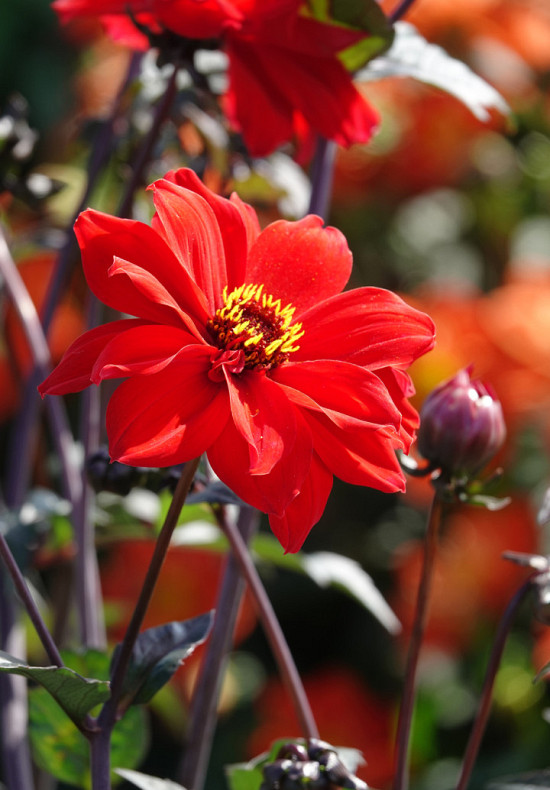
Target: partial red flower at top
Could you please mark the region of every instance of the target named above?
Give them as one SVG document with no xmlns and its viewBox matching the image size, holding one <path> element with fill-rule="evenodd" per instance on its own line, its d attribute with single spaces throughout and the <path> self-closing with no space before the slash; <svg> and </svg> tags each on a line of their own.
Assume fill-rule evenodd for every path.
<svg viewBox="0 0 550 790">
<path fill-rule="evenodd" d="M 191 40 L 217 39 L 229 58 L 229 85 L 225 100 L 225 110 L 233 126 L 240 131 L 251 154 L 262 157 L 292 138 L 305 122 L 317 133 L 342 145 L 369 141 L 378 124 L 378 116 L 354 87 L 351 76 L 343 61 L 352 49 L 354 58 L 369 37 L 366 32 L 350 25 L 314 18 L 305 0 L 127 0 L 55 0 L 53 5 L 63 22 L 82 15 L 100 17 L 112 37 L 133 48 L 147 48 L 148 40 L 136 27 L 130 15 L 140 25 L 157 34 L 165 29 Z M 370 15 L 383 27 L 389 44 L 390 30 L 380 10 Z M 363 63 L 353 60 L 353 67 L 358 68 Z M 373 44 L 373 48 L 384 48 L 382 43 Z"/>
<path fill-rule="evenodd" d="M 275 221 L 261 232 L 255 212 L 235 195 L 226 200 L 209 191 L 191 170 L 179 170 L 152 184 L 156 210 L 151 226 L 87 209 L 75 223 L 87 283 L 98 298 L 113 309 L 136 316 L 102 325 L 79 338 L 39 389 L 42 394 L 65 394 L 111 378 L 126 378 L 110 399 L 106 418 L 111 458 L 130 465 L 167 466 L 184 462 L 206 452 L 216 474 L 242 499 L 269 515 L 273 531 L 286 551 L 297 551 L 323 511 L 335 474 L 345 481 L 389 492 L 405 490 L 405 479 L 394 454 L 397 449 L 408 451 L 419 417 L 406 399 L 414 390 L 404 369 L 433 346 L 433 323 L 428 316 L 412 308 L 391 292 L 371 287 L 340 293 L 348 281 L 353 259 L 342 234 L 311 215 L 297 222 Z"/>
</svg>

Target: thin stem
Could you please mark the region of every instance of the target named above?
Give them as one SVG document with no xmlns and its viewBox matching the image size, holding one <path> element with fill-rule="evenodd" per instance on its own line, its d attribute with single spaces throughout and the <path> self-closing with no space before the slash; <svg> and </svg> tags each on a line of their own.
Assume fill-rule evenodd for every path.
<svg viewBox="0 0 550 790">
<path fill-rule="evenodd" d="M 89 158 L 87 172 L 87 182 L 78 207 L 70 223 L 65 242 L 58 255 L 55 273 L 47 293 L 41 317 L 44 331 L 47 334 L 73 261 L 77 258 L 78 246 L 72 228 L 78 216 L 87 205 L 100 173 L 111 155 L 115 138 L 115 129 L 117 120 L 121 114 L 124 99 L 128 88 L 137 75 L 139 64 L 141 60 L 141 53 L 134 53 L 130 60 L 126 76 L 119 89 L 114 101 L 110 117 L 104 122 L 95 139 L 93 148 Z"/>
<path fill-rule="evenodd" d="M 392 13 L 388 14 L 388 20 L 393 24 L 402 18 L 409 9 L 413 4 L 416 0 L 402 0 Z"/>
<path fill-rule="evenodd" d="M 326 220 L 328 215 L 331 197 L 334 165 L 337 147 L 335 143 L 319 136 L 317 142 L 312 167 L 312 190 L 308 213 L 318 215 Z"/>
<path fill-rule="evenodd" d="M 179 69 L 179 65 L 175 64 L 165 92 L 156 108 L 152 125 L 142 144 L 132 168 L 131 175 L 118 211 L 118 217 L 130 217 L 135 192 L 142 183 L 144 170 L 149 161 L 160 131 L 170 112 L 176 93 L 176 82 Z"/>
<path fill-rule="evenodd" d="M 92 790 L 111 790 L 110 759 L 110 752 L 111 730 L 107 728 L 97 730 L 89 739 L 90 745 L 90 762 L 91 784 Z"/>
<path fill-rule="evenodd" d="M 235 623 L 245 587 L 245 583 L 233 554 L 230 554 L 218 594 L 214 624 L 208 642 L 207 651 L 201 667 L 201 672 L 193 693 L 186 739 L 185 753 L 180 770 L 179 780 L 184 786 L 193 790 L 203 790 L 215 728 L 218 701 L 228 654 L 231 648 Z M 258 511 L 247 506 L 242 506 L 236 526 L 246 545 L 257 529 L 259 520 Z M 224 524 L 227 519 L 225 508 L 222 516 Z"/>
<path fill-rule="evenodd" d="M 501 619 L 488 664 L 477 713 L 469 738 L 465 753 L 460 776 L 457 786 L 457 790 L 466 790 L 485 730 L 490 710 L 494 685 L 508 635 L 519 606 L 534 586 L 538 574 L 534 574 L 518 590 L 509 603 Z"/>
<path fill-rule="evenodd" d="M 171 538 L 195 474 L 200 458 L 187 462 L 184 466 L 164 523 L 156 543 L 154 552 L 135 608 L 130 622 L 120 647 L 118 658 L 112 672 L 111 691 L 111 696 L 104 706 L 98 718 L 98 725 L 102 728 L 111 728 L 115 722 L 117 705 L 120 698 L 124 677 L 127 670 L 131 655 L 163 564 L 164 559 L 168 550 Z"/>
<path fill-rule="evenodd" d="M 426 533 L 423 564 L 421 577 L 417 595 L 415 616 L 409 649 L 405 677 L 403 694 L 398 723 L 396 741 L 395 769 L 393 786 L 394 790 L 405 790 L 408 786 L 408 755 L 416 691 L 416 677 L 420 652 L 427 619 L 427 613 L 435 560 L 442 509 L 441 503 L 436 493 L 433 500 Z"/>
<path fill-rule="evenodd" d="M 64 663 L 52 638 L 29 591 L 28 587 L 3 534 L 0 532 L 0 555 L 9 573 L 18 594 L 34 626 L 49 659 L 53 664 L 59 667 L 63 667 Z"/>
<path fill-rule="evenodd" d="M 106 637 L 101 600 L 101 593 L 95 541 L 94 527 L 90 505 L 93 494 L 92 490 L 86 479 L 85 463 L 82 472 L 82 481 L 83 491 L 77 508 L 73 515 L 77 551 L 75 563 L 75 595 L 82 646 L 104 649 L 106 645 Z M 99 388 L 95 387 L 86 389 L 82 396 L 82 408 L 79 433 L 84 450 L 85 460 L 99 445 L 101 404 Z M 97 325 L 99 317 L 99 301 L 90 293 L 87 324 L 89 329 Z"/>
<path fill-rule="evenodd" d="M 135 77 L 141 54 L 132 57 L 126 78 L 115 101 L 111 118 L 105 123 L 97 137 L 89 160 L 87 185 L 66 237 L 64 245 L 59 252 L 54 275 L 45 299 L 41 318 L 43 331 L 46 337 L 72 262 L 76 260 L 78 248 L 72 228 L 74 221 L 82 209 L 86 206 L 99 174 L 112 150 L 116 123 L 121 111 L 123 97 L 129 84 Z M 38 434 L 37 425 L 41 408 L 36 389 L 44 377 L 42 369 L 35 367 L 37 363 L 23 386 L 22 402 L 11 435 L 6 489 L 11 492 L 12 506 L 22 504 L 28 487 L 31 461 L 35 448 Z M 59 427 L 65 422 L 63 403 L 56 397 L 47 404 L 54 440 L 59 436 L 59 441 L 63 446 L 57 448 L 63 463 L 63 475 L 71 477 L 73 483 L 77 477 L 65 469 L 67 459 L 64 447 L 69 453 L 72 442 L 67 438 L 65 429 L 59 434 Z M 72 503 L 77 501 L 68 487 L 66 496 Z"/>
<path fill-rule="evenodd" d="M 319 737 L 318 731 L 312 711 L 294 660 L 272 606 L 246 545 L 235 525 L 228 521 L 223 525 L 225 532 L 240 568 L 241 572 L 246 579 L 257 607 L 258 612 L 285 685 L 291 697 L 304 737 L 308 739 Z"/>
<path fill-rule="evenodd" d="M 2 674 L 0 678 L 0 725 L 3 735 L 1 742 L 3 777 L 7 790 L 29 790 L 34 786 L 28 740 L 27 688 L 25 678 L 19 676 Z M 25 650 L 25 638 L 22 626 L 17 620 L 15 602 L 7 583 L 7 578 L 0 580 L 0 644 L 5 651 L 16 656 L 23 654 Z"/>
<path fill-rule="evenodd" d="M 45 378 L 51 367 L 49 348 L 35 307 L 23 282 L 9 251 L 4 235 L 0 228 L 0 273 L 4 281 L 12 302 L 20 320 L 31 350 L 35 366 L 33 375 L 39 380 Z M 48 399 L 47 405 L 52 425 L 52 434 L 62 461 L 63 480 L 65 494 L 74 506 L 81 494 L 81 482 L 75 466 L 72 437 L 62 404 L 58 399 Z M 24 497 L 19 476 L 25 479 L 24 470 L 18 462 L 21 448 L 16 445 L 14 453 L 10 457 L 6 487 L 6 500 L 11 507 L 19 505 Z"/>
</svg>

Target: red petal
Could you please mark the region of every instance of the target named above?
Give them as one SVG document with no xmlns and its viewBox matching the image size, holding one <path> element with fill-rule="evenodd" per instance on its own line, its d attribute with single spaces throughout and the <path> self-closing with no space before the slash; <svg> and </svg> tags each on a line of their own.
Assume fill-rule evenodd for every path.
<svg viewBox="0 0 550 790">
<path fill-rule="evenodd" d="M 195 337 L 189 333 L 173 327 L 158 325 L 148 325 L 129 329 L 115 336 L 105 345 L 92 370 L 91 379 L 98 385 L 102 380 L 139 374 L 152 374 L 158 372 L 170 364 L 183 347 L 196 343 Z"/>
<path fill-rule="evenodd" d="M 367 429 L 347 431 L 340 429 L 323 415 L 307 412 L 303 412 L 311 428 L 315 451 L 326 465 L 337 477 L 351 484 L 369 486 L 385 492 L 405 491 L 405 479 L 396 457 L 395 449 L 404 447 L 396 432 L 383 428 L 376 430 Z"/>
<path fill-rule="evenodd" d="M 282 515 L 289 504 L 298 494 L 309 471 L 312 455 L 310 431 L 304 420 L 299 418 L 296 425 L 295 443 L 292 451 L 276 464 L 267 475 L 249 474 L 250 458 L 249 446 L 234 425 L 233 421 L 229 421 L 220 436 L 208 450 L 208 456 L 215 473 L 243 500 L 266 513 Z"/>
<path fill-rule="evenodd" d="M 244 282 L 246 267 L 247 251 L 260 233 L 260 228 L 257 216 L 253 208 L 244 202 L 234 193 L 229 200 L 214 193 L 204 185 L 192 170 L 184 168 L 169 173 L 154 185 L 159 191 L 173 189 L 170 184 L 188 190 L 200 196 L 207 202 L 214 213 L 220 230 L 225 253 L 225 260 L 227 269 L 225 283 L 230 291 Z M 184 199 L 180 188 L 176 194 Z M 181 236 L 180 228 L 177 236 Z"/>
<path fill-rule="evenodd" d="M 386 426 L 399 429 L 401 422 L 401 416 L 385 385 L 377 375 L 358 366 L 345 362 L 330 360 L 320 360 L 309 362 L 287 363 L 274 370 L 271 375 L 274 380 L 290 388 L 287 392 L 289 398 L 302 407 L 322 412 L 340 427 L 346 429 Z"/>
<path fill-rule="evenodd" d="M 293 138 L 293 107 L 287 96 L 279 88 L 256 57 L 256 48 L 248 46 L 239 41 L 231 41 L 228 36 L 226 49 L 229 56 L 229 65 L 228 69 L 229 85 L 224 101 L 224 109 L 231 122 L 243 135 L 247 148 L 252 156 L 266 156 L 282 144 Z"/>
<path fill-rule="evenodd" d="M 260 475 L 268 474 L 279 461 L 293 451 L 296 434 L 296 409 L 280 386 L 263 375 L 250 372 L 237 377 L 225 372 L 230 397 L 232 416 L 236 427 L 249 446 L 249 474 Z"/>
<path fill-rule="evenodd" d="M 212 351 L 209 347 L 195 345 L 184 348 L 172 363 L 159 372 L 145 376 L 135 376 L 123 382 L 110 399 L 106 417 L 110 454 L 113 459 L 132 465 L 167 466 L 184 462 L 200 455 L 218 437 L 230 415 L 227 388 L 211 381 L 208 376 Z"/>
<path fill-rule="evenodd" d="M 80 214 L 75 224 L 75 232 L 81 248 L 83 265 L 86 278 L 91 289 L 102 302 L 118 311 L 135 315 L 157 323 L 165 323 L 182 326 L 182 311 L 201 326 L 207 321 L 205 298 L 161 237 L 149 226 L 137 221 L 117 218 L 90 209 Z M 149 282 L 158 282 L 159 303 L 155 302 L 154 289 L 147 295 L 135 289 L 124 278 L 118 281 L 108 275 L 115 257 L 131 263 L 135 271 L 141 269 Z M 170 294 L 170 300 L 163 300 L 162 294 Z"/>
<path fill-rule="evenodd" d="M 299 342 L 300 349 L 293 355 L 293 359 L 341 359 L 375 370 L 388 366 L 407 367 L 417 358 L 431 349 L 434 344 L 434 325 L 430 317 L 409 306 L 398 296 L 392 292 L 376 288 L 360 288 L 335 296 L 316 306 L 300 317 L 305 333 Z"/>
<path fill-rule="evenodd" d="M 167 244 L 204 294 L 211 315 L 222 304 L 221 293 L 228 283 L 224 247 L 220 229 L 213 210 L 201 196 L 172 182 L 160 180 L 151 185 L 154 195 L 156 212 L 152 222 L 153 228 L 166 240 Z"/>
<path fill-rule="evenodd" d="M 234 0 L 183 0 L 153 0 L 152 7 L 161 22 L 169 29 L 184 37 L 201 39 L 216 38 L 220 37 L 228 26 L 239 27 L 243 19 L 243 15 L 239 7 L 241 3 Z"/>
<path fill-rule="evenodd" d="M 285 553 L 299 551 L 311 529 L 315 525 L 322 515 L 332 487 L 333 475 L 314 452 L 312 459 L 310 472 L 303 484 L 299 494 L 286 509 L 283 516 L 269 515 L 271 529 L 285 550 Z"/>
<path fill-rule="evenodd" d="M 233 35 L 228 38 L 230 93 L 238 123 L 250 152 L 257 156 L 266 155 L 281 143 L 291 139 L 293 131 L 293 114 L 300 112 L 317 133 L 342 145 L 369 141 L 378 125 L 378 115 L 366 102 L 354 86 L 351 76 L 336 57 L 313 57 L 309 54 L 270 44 L 259 38 L 252 44 Z"/>
<path fill-rule="evenodd" d="M 268 226 L 260 235 L 250 251 L 246 277 L 246 282 L 265 284 L 265 291 L 281 299 L 283 305 L 290 303 L 296 308 L 298 314 L 342 290 L 348 281 L 352 265 L 352 257 L 343 234 L 337 229 L 330 227 L 322 228 L 323 222 L 320 217 L 310 215 L 297 222 L 277 221 Z"/>
<path fill-rule="evenodd" d="M 93 366 L 107 343 L 132 328 L 147 326 L 143 321 L 136 319 L 125 319 L 102 325 L 87 332 L 80 337 L 68 348 L 60 362 L 53 371 L 38 388 L 41 395 L 50 394 L 61 395 L 81 391 L 92 383 L 91 374 Z"/>
<path fill-rule="evenodd" d="M 377 370 L 377 374 L 384 383 L 388 390 L 398 410 L 402 416 L 402 420 L 400 432 L 400 436 L 404 443 L 404 451 L 408 452 L 420 423 L 419 415 L 415 408 L 411 405 L 408 399 L 415 394 L 414 386 L 408 374 L 401 370 L 390 368 Z"/>
</svg>

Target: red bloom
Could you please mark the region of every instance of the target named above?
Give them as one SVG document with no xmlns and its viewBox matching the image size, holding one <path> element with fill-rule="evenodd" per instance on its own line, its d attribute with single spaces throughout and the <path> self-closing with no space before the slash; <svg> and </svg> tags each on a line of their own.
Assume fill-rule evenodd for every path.
<svg viewBox="0 0 550 790">
<path fill-rule="evenodd" d="M 111 398 L 106 415 L 111 458 L 128 464 L 165 466 L 183 462 L 206 452 L 217 475 L 243 499 L 269 515 L 272 529 L 287 551 L 297 551 L 324 508 L 335 473 L 343 480 L 391 492 L 405 489 L 404 478 L 394 453 L 397 448 L 409 449 L 418 417 L 406 400 L 413 390 L 404 368 L 433 346 L 433 321 L 388 291 L 368 287 L 342 293 L 353 263 L 344 236 L 334 228 L 323 228 L 321 218 L 311 215 L 298 222 L 276 221 L 261 232 L 254 211 L 234 194 L 229 201 L 208 191 L 191 170 L 180 170 L 153 184 L 156 211 L 150 227 L 140 222 L 115 218 L 90 209 L 81 214 L 75 226 L 89 288 L 109 307 L 138 317 L 116 321 L 89 331 L 73 344 L 57 368 L 40 387 L 41 393 L 64 394 L 110 378 L 126 377 Z"/>
<path fill-rule="evenodd" d="M 328 24 L 306 16 L 307 5 L 301 0 L 143 0 L 55 0 L 53 6 L 64 22 L 80 14 L 102 17 L 110 35 L 129 46 L 147 48 L 147 39 L 139 34 L 128 15 L 129 9 L 140 23 L 157 33 L 166 29 L 190 39 L 220 38 L 229 59 L 229 84 L 225 105 L 230 121 L 241 132 L 252 156 L 264 156 L 291 138 L 305 121 L 318 133 L 343 145 L 369 141 L 378 123 L 378 116 L 355 88 L 350 75 L 338 57 L 341 52 L 365 38 L 365 33 L 347 26 Z"/>
</svg>

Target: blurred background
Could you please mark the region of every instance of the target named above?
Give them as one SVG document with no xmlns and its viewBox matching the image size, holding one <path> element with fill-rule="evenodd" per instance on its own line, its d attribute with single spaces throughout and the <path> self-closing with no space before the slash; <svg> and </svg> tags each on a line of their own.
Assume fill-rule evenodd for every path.
<svg viewBox="0 0 550 790">
<path fill-rule="evenodd" d="M 344 232 L 355 256 L 352 283 L 390 287 L 433 317 L 437 328 L 437 348 L 412 368 L 418 408 L 431 388 L 471 363 L 476 376 L 492 385 L 503 404 L 509 438 L 496 463 L 505 470 L 494 492 L 513 501 L 498 513 L 467 506 L 452 510 L 446 520 L 437 565 L 427 636 L 420 671 L 420 691 L 413 736 L 413 790 L 447 790 L 455 781 L 498 619 L 526 572 L 500 558 L 503 551 L 548 552 L 548 529 L 536 519 L 550 481 L 550 54 L 550 5 L 544 0 L 417 0 L 407 17 L 427 39 L 464 61 L 502 93 L 513 113 L 483 124 L 452 96 L 409 79 L 387 79 L 361 88 L 383 118 L 380 131 L 370 144 L 337 152 L 331 222 Z M 19 270 L 38 308 L 43 303 L 63 234 L 82 196 L 92 141 L 100 133 L 121 83 L 133 63 L 141 78 L 128 94 L 125 114 L 117 118 L 112 154 L 89 203 L 108 212 L 117 205 L 138 142 L 151 123 L 151 104 L 162 92 L 163 76 L 148 55 L 140 73 L 131 53 L 110 41 L 96 22 L 78 21 L 62 29 L 46 0 L 0 3 L 0 213 Z M 429 481 L 411 480 L 406 496 L 392 496 L 336 483 L 325 514 L 306 541 L 305 552 L 333 551 L 354 559 L 371 575 L 404 625 L 400 636 L 390 635 L 370 613 L 342 590 L 321 588 L 306 576 L 264 558 L 261 572 L 305 681 L 323 738 L 334 744 L 362 749 L 367 763 L 358 773 L 374 787 L 387 788 L 392 772 L 392 742 L 431 492 Z M 299 215 L 307 201 L 308 150 L 298 152 L 303 170 L 293 162 L 290 149 L 264 161 L 249 161 L 237 139 L 229 136 L 205 100 L 183 85 L 148 169 L 146 184 L 173 167 L 194 166 L 211 188 L 234 189 L 255 205 L 264 221 Z M 509 641 L 496 686 L 493 712 L 471 788 L 482 788 L 490 778 L 548 766 L 550 735 L 547 685 L 532 678 L 550 659 L 550 632 L 525 605 Z M 208 788 L 224 788 L 223 765 L 247 759 L 268 748 L 273 739 L 300 733 L 249 601 L 243 608 L 224 692 Z M 151 554 L 158 511 L 113 495 L 99 500 L 98 544 L 110 639 L 119 640 Z M 194 616 L 213 606 L 224 554 L 202 548 L 175 547 L 170 553 L 146 625 Z M 140 771 L 167 776 L 177 765 L 199 650 L 151 705 L 150 749 Z M 31 360 L 24 336 L 5 294 L 0 295 L 0 434 L 3 474 L 10 463 L 7 450 Z M 38 588 L 53 605 L 62 596 L 72 555 L 71 531 L 65 516 L 60 516 L 32 553 L 31 572 Z M 77 264 L 55 314 L 49 338 L 54 361 L 85 327 L 86 288 Z M 32 485 L 55 487 L 47 435 L 37 445 Z M 149 201 L 139 193 L 134 216 L 148 220 Z M 194 508 L 187 520 L 209 521 L 208 511 Z M 68 402 L 76 426 L 79 401 Z M 30 650 L 41 655 L 30 632 Z"/>
</svg>

